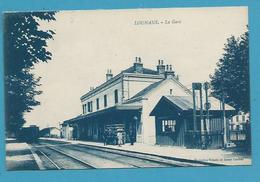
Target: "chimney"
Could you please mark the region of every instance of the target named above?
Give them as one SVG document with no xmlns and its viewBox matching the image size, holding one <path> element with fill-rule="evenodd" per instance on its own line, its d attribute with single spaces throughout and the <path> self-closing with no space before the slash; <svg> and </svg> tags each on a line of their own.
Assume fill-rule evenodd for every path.
<svg viewBox="0 0 260 182">
<path fill-rule="evenodd" d="M 175 79 L 178 81 L 179 81 L 179 75 L 176 75 Z"/>
<path fill-rule="evenodd" d="M 136 57 L 135 59 L 134 66 L 134 72 L 137 73 L 143 73 L 143 65 L 141 61 L 141 58 L 140 57 Z"/>
<path fill-rule="evenodd" d="M 112 71 L 111 69 L 108 69 L 106 75 L 106 81 L 110 80 L 113 76 Z"/>
<path fill-rule="evenodd" d="M 90 88 L 90 91 L 94 90 L 94 87 L 92 85 Z"/>
<path fill-rule="evenodd" d="M 165 77 L 166 79 L 170 79 L 175 77 L 175 73 L 172 69 L 172 65 L 166 65 Z"/>
<path fill-rule="evenodd" d="M 163 65 L 163 60 L 158 60 L 157 71 L 159 75 L 164 75 L 165 71 L 165 65 Z"/>
</svg>

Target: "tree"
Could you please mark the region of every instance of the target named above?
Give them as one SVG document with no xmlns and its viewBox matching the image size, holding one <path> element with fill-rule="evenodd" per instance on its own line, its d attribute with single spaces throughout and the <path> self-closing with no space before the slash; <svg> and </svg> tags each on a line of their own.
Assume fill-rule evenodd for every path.
<svg viewBox="0 0 260 182">
<path fill-rule="evenodd" d="M 23 115 L 25 112 L 29 112 L 34 109 L 32 107 L 41 104 L 35 100 L 35 96 L 40 94 L 43 92 L 36 90 L 39 85 L 40 78 L 36 78 L 34 74 L 30 71 L 34 69 L 34 65 L 40 62 L 46 62 L 51 59 L 52 54 L 47 49 L 47 40 L 52 38 L 55 33 L 51 30 L 39 30 L 39 21 L 55 21 L 55 12 L 29 12 L 25 13 L 6 13 L 4 17 L 4 55 L 5 99 L 5 112 L 6 130 L 7 134 L 13 133 L 14 135 L 25 122 Z"/>
<path fill-rule="evenodd" d="M 212 93 L 216 98 L 222 99 L 222 95 L 225 99 L 225 102 L 233 106 L 237 110 L 247 112 L 250 110 L 250 98 L 249 75 L 249 34 L 247 30 L 244 34 L 237 38 L 231 36 L 227 41 L 224 48 L 224 53 L 222 57 L 217 64 L 214 75 L 210 75 L 212 88 Z"/>
</svg>

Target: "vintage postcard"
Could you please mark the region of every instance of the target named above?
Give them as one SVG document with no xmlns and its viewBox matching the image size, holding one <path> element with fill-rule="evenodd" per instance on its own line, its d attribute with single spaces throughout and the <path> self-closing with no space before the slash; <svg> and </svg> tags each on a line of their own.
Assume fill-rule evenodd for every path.
<svg viewBox="0 0 260 182">
<path fill-rule="evenodd" d="M 233 7 L 141 9 L 107 10 L 99 10 L 28 12 L 4 12 L 4 19 L 5 124 L 6 138 L 6 170 L 51 170 L 74 169 L 128 168 L 225 166 L 242 165 L 251 165 L 251 147 L 249 73 L 249 41 L 248 8 L 244 6 Z"/>
</svg>

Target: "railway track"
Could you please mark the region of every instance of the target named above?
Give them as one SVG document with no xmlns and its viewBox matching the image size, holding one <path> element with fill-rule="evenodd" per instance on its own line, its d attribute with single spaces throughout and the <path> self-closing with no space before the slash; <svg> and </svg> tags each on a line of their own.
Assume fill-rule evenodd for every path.
<svg viewBox="0 0 260 182">
<path fill-rule="evenodd" d="M 199 163 L 196 161 L 190 161 L 176 160 L 162 157 L 158 156 L 139 153 L 135 152 L 131 152 L 108 148 L 106 148 L 95 146 L 86 145 L 78 144 L 55 144 L 55 142 L 51 141 L 52 142 L 46 141 L 42 141 L 42 143 L 48 146 L 55 146 L 56 149 L 60 147 L 63 151 L 70 151 L 68 150 L 74 151 L 80 155 L 87 155 L 87 154 L 104 159 L 110 160 L 127 164 L 132 168 L 155 167 L 181 167 L 202 166 L 209 166 L 209 164 L 205 163 Z M 112 167 L 107 167 L 110 168 Z"/>
<path fill-rule="evenodd" d="M 55 169 L 59 170 L 63 169 L 59 166 L 50 158 L 43 152 L 41 150 L 37 150 L 38 156 L 39 154 L 43 156 L 53 165 Z"/>
<path fill-rule="evenodd" d="M 135 157 L 133 156 L 119 155 L 115 153 L 109 153 L 98 150 L 92 150 L 84 148 L 80 148 L 80 146 L 70 145 L 66 145 L 68 146 L 63 146 L 64 150 L 73 150 L 82 153 L 82 155 L 92 155 L 103 160 L 109 160 L 123 164 L 127 166 L 127 168 L 134 168 L 153 167 L 172 167 L 172 165 L 164 163 L 159 162 L 157 161 L 149 160 L 142 158 Z M 149 164 L 145 166 L 145 163 L 149 163 Z M 109 166 L 109 168 L 113 168 L 113 166 Z"/>
<path fill-rule="evenodd" d="M 119 155 L 127 157 L 141 160 L 159 164 L 162 167 L 184 167 L 205 166 L 209 166 L 205 164 L 204 164 L 189 162 L 178 161 L 171 159 L 166 159 L 162 157 L 152 156 L 152 155 L 136 153 L 123 151 L 118 150 L 114 149 L 110 149 L 99 147 L 79 144 L 77 145 L 73 145 L 71 146 L 80 148 L 79 147 L 95 151 L 102 151 L 108 153 Z M 69 147 L 69 146 L 70 145 L 66 146 Z M 141 166 L 136 166 L 139 167 Z"/>
<path fill-rule="evenodd" d="M 41 145 L 32 145 L 32 148 L 34 148 L 34 152 L 38 155 L 45 165 L 45 168 L 48 169 L 56 170 L 69 169 L 95 169 L 95 167 L 85 161 L 84 161 L 76 156 L 74 156 L 65 152 L 60 150 L 53 147 Z"/>
</svg>

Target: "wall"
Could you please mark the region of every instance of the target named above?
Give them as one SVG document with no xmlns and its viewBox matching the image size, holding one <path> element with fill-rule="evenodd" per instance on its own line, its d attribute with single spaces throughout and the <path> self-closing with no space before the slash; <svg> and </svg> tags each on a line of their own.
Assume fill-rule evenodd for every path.
<svg viewBox="0 0 260 182">
<path fill-rule="evenodd" d="M 124 80 L 123 84 L 124 92 L 124 99 L 126 100 L 132 97 L 142 90 L 144 89 L 153 83 L 160 81 L 164 77 L 157 75 L 153 75 L 135 74 L 124 74 Z"/>
<path fill-rule="evenodd" d="M 50 130 L 50 136 L 55 136 L 60 137 L 60 133 L 61 131 L 59 129 L 55 128 L 51 129 Z"/>
<path fill-rule="evenodd" d="M 122 80 L 123 79 L 119 78 L 113 82 L 100 90 L 100 91 L 94 93 L 89 97 L 85 99 L 82 100 L 81 105 L 86 104 L 86 109 L 88 114 L 88 105 L 87 103 L 91 101 L 93 102 L 93 112 L 97 111 L 96 99 L 99 98 L 99 110 L 100 110 L 111 107 L 115 105 L 114 94 L 114 92 L 117 88 L 118 92 L 118 104 L 122 103 Z M 104 107 L 104 95 L 107 95 L 107 107 Z"/>
<path fill-rule="evenodd" d="M 62 126 L 61 130 L 61 134 L 63 138 L 68 139 L 72 139 L 72 134 L 73 128 L 71 127 L 68 126 L 70 125 L 65 125 L 67 126 Z"/>
<path fill-rule="evenodd" d="M 149 116 L 152 110 L 158 102 L 163 95 L 170 95 L 170 89 L 172 89 L 173 90 L 172 95 L 175 96 L 189 96 L 189 94 L 185 92 L 183 88 L 176 83 L 173 79 L 166 79 L 166 80 L 162 82 L 159 86 L 145 96 L 145 99 L 141 102 L 143 102 L 142 123 L 143 123 L 142 141 L 138 141 L 140 142 L 150 144 L 155 144 L 156 142 L 155 123 L 155 117 L 153 116 Z"/>
<path fill-rule="evenodd" d="M 104 97 L 105 93 L 107 96 L 107 100 L 108 104 L 107 108 L 111 107 L 115 105 L 114 94 L 114 92 L 117 88 L 118 92 L 118 100 L 119 100 L 118 104 L 120 104 L 125 100 L 129 99 L 130 98 L 145 88 L 153 83 L 160 81 L 162 78 L 162 76 L 156 75 L 147 75 L 135 73 L 124 73 L 115 80 L 103 88 L 92 94 L 87 98 L 83 99 L 81 105 L 86 104 L 86 111 L 87 109 L 87 103 L 91 101 L 93 102 L 93 112 L 97 111 L 96 106 L 96 99 L 99 98 L 99 110 L 105 109 L 104 108 Z"/>
</svg>

